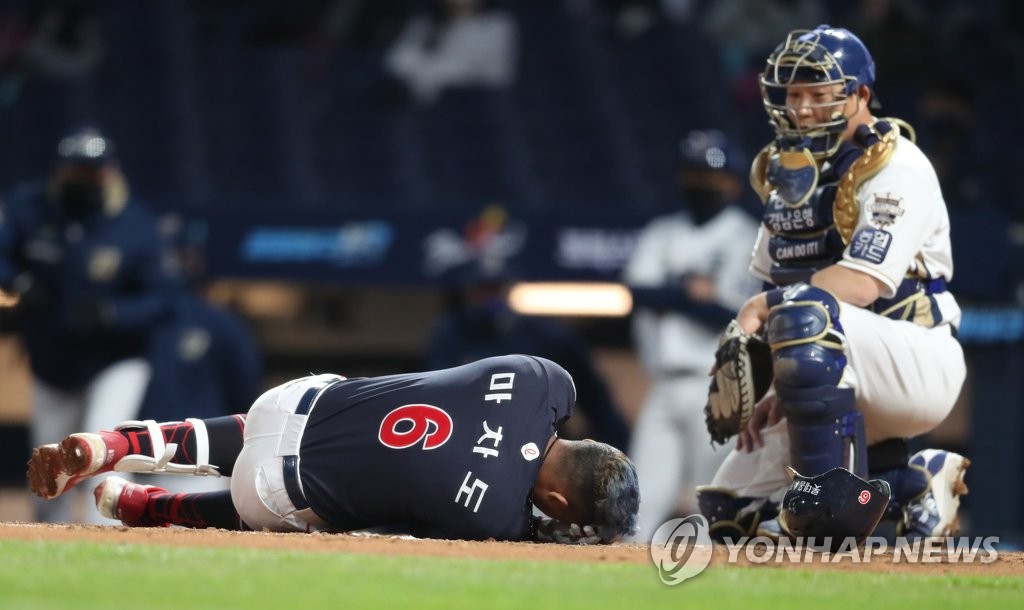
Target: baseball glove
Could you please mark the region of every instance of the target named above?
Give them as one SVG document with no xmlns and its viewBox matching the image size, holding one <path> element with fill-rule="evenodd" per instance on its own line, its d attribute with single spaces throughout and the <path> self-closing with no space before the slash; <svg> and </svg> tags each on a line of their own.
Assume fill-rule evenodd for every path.
<svg viewBox="0 0 1024 610">
<path fill-rule="evenodd" d="M 755 406 L 768 390 L 773 379 L 771 352 L 769 345 L 757 335 L 746 335 L 735 320 L 728 325 L 721 338 L 715 356 L 715 368 L 709 389 L 708 403 L 705 408 L 706 424 L 713 442 L 722 444 L 743 429 L 751 417 Z"/>
</svg>

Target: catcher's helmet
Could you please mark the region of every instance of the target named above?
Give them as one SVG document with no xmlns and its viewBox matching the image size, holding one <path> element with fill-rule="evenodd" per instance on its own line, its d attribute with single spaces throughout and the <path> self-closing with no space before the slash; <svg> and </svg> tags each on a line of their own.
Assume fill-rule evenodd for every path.
<svg viewBox="0 0 1024 610">
<path fill-rule="evenodd" d="M 763 103 L 779 138 L 796 139 L 811 137 L 812 151 L 819 156 L 832 154 L 839 145 L 840 137 L 847 127 L 847 118 L 842 111 L 846 98 L 855 94 L 860 86 L 866 86 L 872 90 L 872 108 L 878 107 L 874 94 L 875 64 L 867 48 L 860 39 L 848 30 L 827 25 L 820 25 L 812 30 L 794 30 L 768 57 L 765 69 L 760 78 L 760 85 Z M 842 94 L 820 106 L 831 110 L 828 120 L 809 126 L 799 127 L 790 115 L 786 105 L 788 89 L 795 86 L 817 86 L 831 84 L 842 84 Z"/>
<path fill-rule="evenodd" d="M 782 501 L 779 518 L 781 527 L 791 536 L 807 538 L 814 537 L 819 545 L 823 543 L 825 538 L 831 538 L 831 550 L 839 549 L 846 538 L 855 538 L 858 545 L 873 532 L 883 514 L 891 496 L 889 484 L 883 480 L 865 481 L 844 468 L 835 468 L 815 477 L 805 477 L 793 471 L 794 479 Z"/>
<path fill-rule="evenodd" d="M 714 129 L 697 129 L 689 132 L 679 143 L 679 160 L 681 168 L 687 169 L 725 171 L 741 174 L 745 172 L 745 164 L 741 154 L 736 147 L 732 146 L 724 133 Z"/>
<path fill-rule="evenodd" d="M 101 166 L 116 160 L 114 143 L 108 138 L 96 127 L 88 126 L 75 129 L 64 136 L 58 143 L 56 152 L 58 164 L 63 165 L 82 165 Z"/>
</svg>

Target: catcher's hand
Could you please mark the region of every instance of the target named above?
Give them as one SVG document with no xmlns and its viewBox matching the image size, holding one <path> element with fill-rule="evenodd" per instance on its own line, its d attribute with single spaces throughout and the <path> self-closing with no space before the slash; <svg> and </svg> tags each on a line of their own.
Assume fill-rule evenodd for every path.
<svg viewBox="0 0 1024 610">
<path fill-rule="evenodd" d="M 758 401 L 765 395 L 772 383 L 772 364 L 770 346 L 758 336 L 745 334 L 735 319 L 727 327 L 721 338 L 715 356 L 715 365 L 709 391 L 708 402 L 705 408 L 706 424 L 713 442 L 723 444 L 746 426 Z"/>
<path fill-rule="evenodd" d="M 540 542 L 550 542 L 564 544 L 587 545 L 600 544 L 604 541 L 592 526 L 564 523 L 547 517 L 534 517 L 533 528 L 536 540 Z"/>
</svg>

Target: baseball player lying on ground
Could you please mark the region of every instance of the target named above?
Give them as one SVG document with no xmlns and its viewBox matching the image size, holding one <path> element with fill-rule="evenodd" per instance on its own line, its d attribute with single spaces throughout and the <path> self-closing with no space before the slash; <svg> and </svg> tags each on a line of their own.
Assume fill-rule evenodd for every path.
<svg viewBox="0 0 1024 610">
<path fill-rule="evenodd" d="M 59 443 L 34 448 L 27 470 L 31 489 L 44 499 L 57 497 L 87 477 L 111 471 L 231 476 L 230 491 L 175 495 L 155 486 L 135 484 L 118 477 L 106 478 L 94 492 L 99 513 L 130 526 L 179 526 L 282 531 L 348 531 L 384 526 L 427 538 L 527 540 L 570 543 L 609 543 L 636 530 L 639 495 L 635 467 L 621 451 L 599 442 L 560 440 L 555 431 L 570 416 L 576 393 L 571 376 L 553 361 L 531 356 L 509 354 L 439 371 L 353 379 L 327 374 L 296 379 L 265 392 L 244 415 L 158 424 L 152 421 L 122 423 L 112 431 L 73 434 Z M 534 517 L 534 506 L 548 517 Z"/>
</svg>

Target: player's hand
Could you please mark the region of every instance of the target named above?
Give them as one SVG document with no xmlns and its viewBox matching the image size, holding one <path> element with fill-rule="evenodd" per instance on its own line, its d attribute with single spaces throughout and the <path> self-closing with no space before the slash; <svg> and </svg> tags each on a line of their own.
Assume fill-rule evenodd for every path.
<svg viewBox="0 0 1024 610">
<path fill-rule="evenodd" d="M 687 277 L 684 281 L 684 288 L 688 297 L 692 300 L 699 302 L 712 302 L 716 300 L 717 296 L 717 290 L 715 284 L 714 279 L 708 276 L 693 275 Z"/>
<path fill-rule="evenodd" d="M 45 307 L 50 301 L 48 292 L 45 286 L 38 282 L 31 273 L 25 272 L 15 278 L 9 290 L 19 295 L 19 306 L 22 310 L 26 311 L 39 309 Z"/>
<path fill-rule="evenodd" d="M 604 541 L 591 525 L 581 525 L 571 523 L 564 523 L 547 517 L 534 517 L 534 524 L 535 539 L 541 542 L 550 542 L 562 544 L 587 545 L 600 544 Z"/>
<path fill-rule="evenodd" d="M 770 390 L 755 407 L 752 415 L 746 426 L 738 435 L 737 450 L 751 452 L 758 448 L 763 447 L 763 440 L 761 434 L 761 429 L 775 425 L 782 419 L 782 413 L 774 390 Z"/>
<path fill-rule="evenodd" d="M 769 308 L 768 307 L 766 293 L 762 292 L 752 297 L 745 303 L 737 314 L 736 319 L 744 333 L 749 334 L 753 334 L 760 330 L 763 325 L 767 321 Z"/>
</svg>

